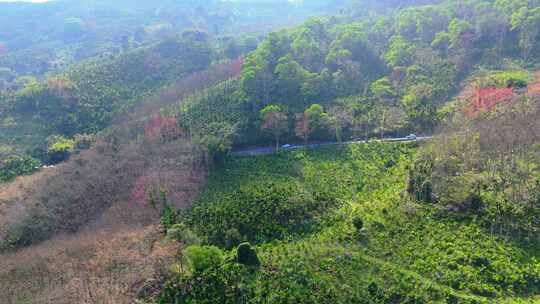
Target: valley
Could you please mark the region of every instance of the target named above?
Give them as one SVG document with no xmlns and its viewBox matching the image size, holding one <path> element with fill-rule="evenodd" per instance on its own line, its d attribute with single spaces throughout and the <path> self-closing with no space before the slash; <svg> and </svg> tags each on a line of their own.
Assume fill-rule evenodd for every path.
<svg viewBox="0 0 540 304">
<path fill-rule="evenodd" d="M 173 1 L 105 3 L 97 0 L 60 0 L 42 4 L 0 3 L 0 81 L 0 286 L 0 304 L 54 304 L 285 303 L 540 303 L 540 2 L 536 0 L 345 1 Z M 41 16 L 42 24 L 23 22 L 23 16 L 35 16 L 41 12 L 56 12 Z"/>
</svg>

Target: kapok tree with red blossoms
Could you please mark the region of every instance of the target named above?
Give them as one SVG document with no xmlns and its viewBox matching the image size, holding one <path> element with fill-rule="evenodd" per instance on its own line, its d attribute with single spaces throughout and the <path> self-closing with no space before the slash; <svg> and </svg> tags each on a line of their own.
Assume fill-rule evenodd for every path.
<svg viewBox="0 0 540 304">
<path fill-rule="evenodd" d="M 472 97 L 469 98 L 469 103 L 465 110 L 466 114 L 470 116 L 473 116 L 481 112 L 491 111 L 494 107 L 501 103 L 506 103 L 515 100 L 516 95 L 512 88 L 505 88 L 489 87 L 475 90 Z"/>
<path fill-rule="evenodd" d="M 145 127 L 145 134 L 148 138 L 153 139 L 161 139 L 167 141 L 176 139 L 182 136 L 183 132 L 178 125 L 176 117 L 170 116 L 166 116 L 158 115 L 153 117 Z"/>
</svg>

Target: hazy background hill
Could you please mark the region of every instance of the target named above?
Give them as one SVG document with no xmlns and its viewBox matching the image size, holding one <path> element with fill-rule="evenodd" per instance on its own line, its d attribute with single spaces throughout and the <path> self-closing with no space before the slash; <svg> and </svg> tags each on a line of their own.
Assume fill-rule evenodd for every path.
<svg viewBox="0 0 540 304">
<path fill-rule="evenodd" d="M 16 77 L 27 76 L 38 76 L 48 73 L 61 71 L 74 62 L 98 55 L 115 55 L 136 47 L 158 41 L 187 29 L 193 28 L 203 30 L 213 37 L 220 37 L 226 44 L 229 36 L 251 33 L 263 33 L 279 27 L 294 25 L 311 16 L 334 13 L 340 4 L 333 1 L 298 2 L 294 3 L 287 1 L 220 1 L 216 0 L 196 1 L 114 1 L 60 0 L 44 3 L 0 3 L 0 89 L 5 88 L 20 87 Z"/>
</svg>

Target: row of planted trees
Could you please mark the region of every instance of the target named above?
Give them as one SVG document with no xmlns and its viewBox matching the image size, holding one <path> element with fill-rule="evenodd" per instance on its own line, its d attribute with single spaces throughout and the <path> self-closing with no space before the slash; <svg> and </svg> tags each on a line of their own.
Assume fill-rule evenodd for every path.
<svg viewBox="0 0 540 304">
<path fill-rule="evenodd" d="M 261 130 L 272 135 L 274 139 L 276 150 L 279 150 L 281 138 L 286 136 L 290 138 L 291 134 L 300 139 L 306 145 L 312 140 L 332 139 L 340 143 L 347 137 L 356 139 L 360 137 L 368 139 L 370 134 L 376 133 L 383 140 L 387 131 L 395 131 L 401 129 L 404 124 L 403 117 L 392 108 L 388 108 L 362 109 L 362 104 L 356 103 L 343 106 L 335 106 L 326 111 L 322 105 L 318 104 L 312 104 L 305 109 L 303 113 L 289 113 L 285 112 L 282 106 L 274 104 L 268 105 L 260 111 L 260 126 Z"/>
</svg>

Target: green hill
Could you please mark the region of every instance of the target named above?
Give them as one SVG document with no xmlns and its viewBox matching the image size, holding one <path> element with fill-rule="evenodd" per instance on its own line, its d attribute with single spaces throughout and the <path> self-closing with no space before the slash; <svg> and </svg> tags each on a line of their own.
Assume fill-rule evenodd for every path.
<svg viewBox="0 0 540 304">
<path fill-rule="evenodd" d="M 158 303 L 234 303 L 238 301 L 249 303 L 324 303 L 328 301 L 335 303 L 485 303 L 510 297 L 526 297 L 539 293 L 540 268 L 537 242 L 522 243 L 491 234 L 476 220 L 465 220 L 441 213 L 432 205 L 421 204 L 406 197 L 407 167 L 411 165 L 418 148 L 407 144 L 385 144 L 371 143 L 340 147 L 334 147 L 264 156 L 230 158 L 210 178 L 207 188 L 183 217 L 181 237 L 191 231 L 198 235 L 204 244 L 211 244 L 224 248 L 225 261 L 208 265 L 205 269 L 191 271 L 189 266 L 178 264 Z M 260 269 L 251 269 L 235 262 L 236 251 L 227 250 L 245 240 L 255 244 L 261 263 Z M 358 227 L 357 220 L 362 219 L 363 227 Z M 191 244 L 194 239 L 180 239 Z"/>
<path fill-rule="evenodd" d="M 285 1 L 273 0 L 262 6 L 258 1 L 218 1 L 214 0 L 184 1 L 159 0 L 150 2 L 140 1 L 64 0 L 42 3 L 12 2 L 0 4 L 0 72 L 0 90 L 17 88 L 21 86 L 20 81 L 27 76 L 41 77 L 47 74 L 62 72 L 73 64 L 99 55 L 117 55 L 137 47 L 152 44 L 188 29 L 197 29 L 207 32 L 213 37 L 219 37 L 223 44 L 227 44 L 232 48 L 242 49 L 244 45 L 231 42 L 231 38 L 242 34 L 259 33 L 285 26 L 297 24 L 310 16 L 328 14 L 336 11 L 339 4 L 334 5 L 331 1 L 318 1 L 320 5 L 296 4 Z M 281 8 L 280 14 L 273 9 L 277 4 Z"/>
</svg>

